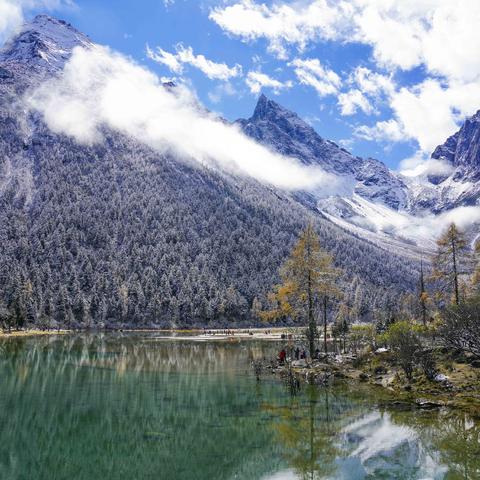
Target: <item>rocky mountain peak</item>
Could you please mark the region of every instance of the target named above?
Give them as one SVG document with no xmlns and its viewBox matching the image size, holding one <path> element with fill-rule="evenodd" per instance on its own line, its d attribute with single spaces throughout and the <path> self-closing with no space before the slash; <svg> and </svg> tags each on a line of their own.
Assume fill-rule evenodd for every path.
<svg viewBox="0 0 480 480">
<path fill-rule="evenodd" d="M 273 120 L 279 116 L 297 116 L 294 113 L 289 111 L 272 100 L 268 99 L 264 94 L 261 94 L 257 102 L 252 118 L 252 120 L 258 121 L 263 120 Z"/>
<path fill-rule="evenodd" d="M 30 22 L 25 24 L 17 35 L 8 42 L 0 51 L 0 62 L 8 64 L 19 64 L 40 67 L 49 70 L 60 70 L 71 55 L 73 48 L 77 46 L 87 47 L 93 45 L 88 37 L 77 30 L 67 22 L 45 15 L 38 15 Z"/>
<path fill-rule="evenodd" d="M 469 179 L 474 178 L 476 179 L 480 177 L 480 109 L 472 116 L 466 119 L 460 130 L 446 140 L 445 143 L 437 147 L 433 153 L 431 158 L 447 161 L 457 168 L 457 174 Z"/>
</svg>

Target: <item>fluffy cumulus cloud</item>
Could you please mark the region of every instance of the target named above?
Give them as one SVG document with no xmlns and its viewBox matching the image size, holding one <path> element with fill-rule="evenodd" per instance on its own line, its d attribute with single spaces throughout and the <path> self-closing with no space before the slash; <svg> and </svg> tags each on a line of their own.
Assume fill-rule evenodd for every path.
<svg viewBox="0 0 480 480">
<path fill-rule="evenodd" d="M 47 10 L 54 10 L 64 6 L 73 6 L 73 0 L 0 0 L 0 45 L 6 40 L 20 27 L 24 20 L 24 14 L 33 8 L 43 8 Z"/>
<path fill-rule="evenodd" d="M 379 121 L 372 127 L 363 125 L 356 127 L 354 131 L 354 135 L 359 138 L 372 141 L 383 141 L 387 140 L 396 142 L 404 140 L 406 136 L 400 124 L 394 119 L 389 119 L 391 120 Z"/>
<path fill-rule="evenodd" d="M 349 90 L 338 95 L 338 104 L 342 115 L 355 115 L 359 110 L 368 115 L 373 113 L 378 114 L 377 105 L 391 98 L 395 91 L 395 84 L 391 75 L 386 75 L 376 72 L 363 66 L 358 66 L 351 73 L 346 80 L 346 84 L 350 86 Z"/>
<path fill-rule="evenodd" d="M 337 94 L 341 115 L 351 115 L 361 111 L 368 114 L 377 113 L 377 104 L 383 102 L 391 108 L 392 116 L 373 125 L 359 127 L 356 133 L 375 140 L 416 141 L 423 152 L 429 152 L 457 129 L 460 122 L 480 106 L 480 31 L 480 2 L 476 0 L 453 1 L 449 0 L 308 0 L 296 2 L 279 1 L 268 4 L 252 0 L 239 0 L 211 9 L 210 16 L 225 32 L 244 41 L 251 41 L 262 38 L 267 41 L 269 50 L 282 59 L 318 41 L 332 41 L 344 43 L 359 43 L 370 47 L 377 72 L 364 67 L 357 67 L 343 83 L 349 89 L 340 89 L 340 80 L 334 79 L 337 74 L 326 71 L 317 60 L 296 60 L 290 63 L 300 82 L 314 87 L 320 95 Z M 417 67 L 422 67 L 423 77 L 417 85 L 396 86 L 391 77 L 399 70 L 409 71 Z"/>
<path fill-rule="evenodd" d="M 375 98 L 379 98 L 383 96 L 390 96 L 395 90 L 395 84 L 392 79 L 392 75 L 386 75 L 376 72 L 375 72 L 368 68 L 363 66 L 359 66 L 354 69 L 349 78 L 349 83 L 354 84 L 364 93 Z"/>
<path fill-rule="evenodd" d="M 326 193 L 337 187 L 336 178 L 315 167 L 304 167 L 293 159 L 274 153 L 245 136 L 240 130 L 217 119 L 200 108 L 197 101 L 185 87 L 166 89 L 154 74 L 120 55 L 102 47 L 84 49 L 77 47 L 60 77 L 48 81 L 26 98 L 27 107 L 40 112 L 48 125 L 53 131 L 70 135 L 80 142 L 91 144 L 102 141 L 102 128 L 108 127 L 128 135 L 161 152 L 174 152 L 177 156 L 195 160 L 201 164 L 239 174 L 253 177 L 258 180 L 284 189 L 319 189 Z"/>
<path fill-rule="evenodd" d="M 407 139 L 415 139 L 423 151 L 430 152 L 458 129 L 458 123 L 463 120 L 465 116 L 472 115 L 480 105 L 480 82 L 455 82 L 445 85 L 437 79 L 427 79 L 420 84 L 410 88 L 402 88 L 392 96 L 390 104 L 396 118 L 401 125 Z"/>
<path fill-rule="evenodd" d="M 332 70 L 324 67 L 317 58 L 313 59 L 295 59 L 288 65 L 293 67 L 296 75 L 300 83 L 314 88 L 320 97 L 333 94 L 336 94 L 342 82 L 339 76 Z"/>
<path fill-rule="evenodd" d="M 422 151 L 417 151 L 412 157 L 405 159 L 400 163 L 399 168 L 400 173 L 408 177 L 444 176 L 450 175 L 454 169 L 454 167 L 450 163 L 446 161 L 429 158 Z"/>
<path fill-rule="evenodd" d="M 175 54 L 168 52 L 158 47 L 155 51 L 147 46 L 147 56 L 151 59 L 166 66 L 174 73 L 179 74 L 183 73 L 183 66 L 186 64 L 193 66 L 203 72 L 209 79 L 213 79 L 226 81 L 241 74 L 242 70 L 241 66 L 237 64 L 232 67 L 230 67 L 224 63 L 218 63 L 208 59 L 202 54 L 195 55 L 193 51 L 192 47 L 185 47 L 181 44 L 177 45 Z"/>
<path fill-rule="evenodd" d="M 271 77 L 268 75 L 259 71 L 249 71 L 245 81 L 251 92 L 251 93 L 256 94 L 260 93 L 263 88 L 267 88 L 271 89 L 275 94 L 279 94 L 282 90 L 290 88 L 294 85 L 291 81 L 283 82 Z"/>
<path fill-rule="evenodd" d="M 359 108 L 362 111 L 367 114 L 371 114 L 374 110 L 370 102 L 364 94 L 360 90 L 356 89 L 352 89 L 348 91 L 338 95 L 338 103 L 340 107 L 340 111 L 342 115 L 352 115 L 356 113 Z"/>
<path fill-rule="evenodd" d="M 235 35 L 247 41 L 265 38 L 269 41 L 269 50 L 280 58 L 286 58 L 289 45 L 296 44 L 302 51 L 309 42 L 318 38 L 321 31 L 323 37 L 332 38 L 336 36 L 335 28 L 338 23 L 342 8 L 332 8 L 326 0 L 319 0 L 312 2 L 299 2 L 295 3 L 287 2 L 276 3 L 269 7 L 262 3 L 258 3 L 252 0 L 242 0 L 231 5 L 214 8 L 210 13 L 210 18 L 229 34 Z"/>
<path fill-rule="evenodd" d="M 401 1 L 383 0 L 312 0 L 300 2 L 276 2 L 271 6 L 251 0 L 242 0 L 227 6 L 213 8 L 209 17 L 228 33 L 246 40 L 265 38 L 269 43 L 271 51 L 284 55 L 292 44 L 303 50 L 308 43 L 320 40 L 337 40 L 347 42 L 360 42 L 371 46 L 376 60 L 382 64 L 407 69 L 424 64 L 429 71 L 449 77 L 474 79 L 480 75 L 480 64 L 476 59 L 480 46 L 480 34 L 477 27 L 480 17 L 480 3 L 476 0 L 464 0 L 457 2 L 450 0 L 405 0 Z"/>
</svg>

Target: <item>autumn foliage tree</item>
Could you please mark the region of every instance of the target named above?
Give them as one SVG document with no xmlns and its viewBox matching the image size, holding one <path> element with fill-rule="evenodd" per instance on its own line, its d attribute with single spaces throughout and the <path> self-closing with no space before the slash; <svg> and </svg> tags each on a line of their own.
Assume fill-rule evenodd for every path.
<svg viewBox="0 0 480 480">
<path fill-rule="evenodd" d="M 338 290 L 335 285 L 339 272 L 333 265 L 332 257 L 321 248 L 318 236 L 311 225 L 308 225 L 301 235 L 288 258 L 280 269 L 281 284 L 277 285 L 270 297 L 270 299 L 275 308 L 262 312 L 261 317 L 266 320 L 284 317 L 290 317 L 296 320 L 306 322 L 308 326 L 307 333 L 310 354 L 313 358 L 315 350 L 315 339 L 318 335 L 316 317 L 320 304 L 322 308 L 324 333 L 324 347 L 326 351 L 328 304 L 330 298 L 338 295 Z"/>
</svg>

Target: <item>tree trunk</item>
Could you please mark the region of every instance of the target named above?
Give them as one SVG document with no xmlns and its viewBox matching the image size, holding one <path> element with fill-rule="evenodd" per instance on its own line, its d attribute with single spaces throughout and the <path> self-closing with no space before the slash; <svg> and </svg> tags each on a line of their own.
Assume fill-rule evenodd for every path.
<svg viewBox="0 0 480 480">
<path fill-rule="evenodd" d="M 313 311 L 313 299 L 311 281 L 311 273 L 309 269 L 308 276 L 308 316 L 309 342 L 310 358 L 313 358 L 314 354 L 315 346 L 314 342 L 315 332 L 315 321 Z"/>
<path fill-rule="evenodd" d="M 422 259 L 421 266 L 420 288 L 420 297 L 421 305 L 422 319 L 423 325 L 425 328 L 426 324 L 426 312 L 425 291 L 424 275 L 423 268 L 423 261 Z"/>
<path fill-rule="evenodd" d="M 459 293 L 458 278 L 457 267 L 456 250 L 455 241 L 456 240 L 452 239 L 452 254 L 453 266 L 454 280 L 455 300 L 455 304 L 459 306 Z"/>
<path fill-rule="evenodd" d="M 323 301 L 323 317 L 324 337 L 324 349 L 326 354 L 328 353 L 327 348 L 327 302 L 328 300 L 326 295 L 325 294 Z"/>
</svg>

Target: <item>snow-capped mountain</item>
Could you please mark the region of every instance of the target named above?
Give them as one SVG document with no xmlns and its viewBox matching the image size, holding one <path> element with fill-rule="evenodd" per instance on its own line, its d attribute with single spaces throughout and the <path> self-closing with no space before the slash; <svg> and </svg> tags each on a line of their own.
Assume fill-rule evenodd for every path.
<svg viewBox="0 0 480 480">
<path fill-rule="evenodd" d="M 440 218 L 450 221 L 455 220 L 455 208 L 477 206 L 480 198 L 480 112 L 468 119 L 459 131 L 433 152 L 430 169 L 419 174 L 407 176 L 389 170 L 383 162 L 372 158 L 364 159 L 353 155 L 343 148 L 328 140 L 323 139 L 313 128 L 295 114 L 262 95 L 251 118 L 237 122 L 246 134 L 276 151 L 296 158 L 306 165 L 315 164 L 343 179 L 351 185 L 351 192 L 325 196 L 318 195 L 315 201 L 317 209 L 333 222 L 353 232 L 388 248 L 392 247 L 412 249 L 416 244 L 423 249 L 428 249 L 444 224 L 434 220 Z"/>
<path fill-rule="evenodd" d="M 427 209 L 436 213 L 443 212 L 456 207 L 478 205 L 480 196 L 480 111 L 465 121 L 460 130 L 435 149 L 431 156 L 432 160 L 437 161 L 443 172 L 423 175 L 420 188 L 418 179 L 411 181 L 410 196 L 410 209 L 414 211 L 420 209 Z"/>
<path fill-rule="evenodd" d="M 43 15 L 34 19 L 0 53 L 0 263 L 0 307 L 23 304 L 31 323 L 51 322 L 60 324 L 125 323 L 177 325 L 218 325 L 252 321 L 253 311 L 263 304 L 281 265 L 302 228 L 311 221 L 319 234 L 322 243 L 346 274 L 343 289 L 348 302 L 381 306 L 401 292 L 415 288 L 419 265 L 408 251 L 391 253 L 335 225 L 305 200 L 305 196 L 285 192 L 254 179 L 191 162 L 172 151 L 152 148 L 119 129 L 102 124 L 102 141 L 82 143 L 69 134 L 53 131 L 39 111 L 28 110 L 22 100 L 45 81 L 65 75 L 62 69 L 75 46 L 95 48 L 88 38 L 64 22 Z M 321 138 L 293 113 L 281 125 L 285 110 L 278 107 L 276 119 L 270 107 L 262 113 L 263 96 L 255 119 L 277 130 L 268 138 L 308 162 L 327 160 L 330 172 L 341 172 L 355 179 L 355 187 L 368 189 L 370 195 L 389 198 L 383 186 L 390 181 L 399 186 L 399 180 L 385 169 L 369 167 L 376 161 L 363 161 Z M 287 127 L 293 124 L 297 126 L 288 134 Z"/>
<path fill-rule="evenodd" d="M 384 164 L 374 159 L 363 159 L 353 155 L 333 142 L 322 138 L 314 129 L 296 114 L 286 109 L 269 99 L 265 95 L 261 95 L 252 117 L 246 120 L 242 119 L 237 122 L 248 136 L 284 155 L 296 158 L 306 165 L 318 165 L 328 172 L 347 179 L 352 188 L 352 193 L 356 193 L 367 199 L 384 203 L 392 208 L 397 209 L 406 204 L 405 185 L 400 178 L 388 170 Z"/>
<path fill-rule="evenodd" d="M 61 70 L 71 55 L 73 49 L 78 46 L 89 47 L 93 45 L 87 36 L 78 31 L 71 25 L 62 20 L 58 20 L 46 15 L 38 15 L 31 23 L 26 25 L 18 36 L 14 37 L 0 52 L 0 63 L 7 65 L 10 69 L 30 67 L 34 74 L 47 71 L 50 73 Z"/>
</svg>

